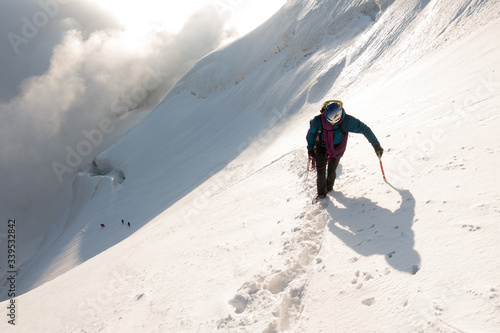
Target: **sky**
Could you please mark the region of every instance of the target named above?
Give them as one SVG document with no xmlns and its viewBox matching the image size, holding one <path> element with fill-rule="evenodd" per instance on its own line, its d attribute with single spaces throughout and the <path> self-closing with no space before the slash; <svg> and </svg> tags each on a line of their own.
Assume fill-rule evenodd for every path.
<svg viewBox="0 0 500 333">
<path fill-rule="evenodd" d="M 148 0 L 135 1 L 101 0 L 0 0 L 0 61 L 2 72 L 0 79 L 0 170 L 1 174 L 0 213 L 2 219 L 32 217 L 66 186 L 71 183 L 73 176 L 90 162 L 107 131 L 119 118 L 136 109 L 151 109 L 198 59 L 257 27 L 279 9 L 287 0 L 186 0 L 179 2 Z"/>
</svg>

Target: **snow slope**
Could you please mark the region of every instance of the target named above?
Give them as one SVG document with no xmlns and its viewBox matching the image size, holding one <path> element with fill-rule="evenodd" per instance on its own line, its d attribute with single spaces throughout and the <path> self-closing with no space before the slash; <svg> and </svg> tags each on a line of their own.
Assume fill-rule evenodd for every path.
<svg viewBox="0 0 500 333">
<path fill-rule="evenodd" d="M 16 282 L 17 327 L 0 322 L 1 332 L 217 332 L 500 332 L 499 185 L 499 118 L 495 109 L 500 103 L 499 46 L 500 3 L 493 1 L 290 1 L 270 20 L 250 34 L 199 61 L 154 110 L 115 145 L 97 157 L 94 165 L 74 180 L 74 201 L 33 260 L 21 269 Z M 386 150 L 383 161 L 389 183 L 383 182 L 375 152 L 361 135 L 351 135 L 345 157 L 341 161 L 334 193 L 319 205 L 310 203 L 315 193 L 315 174 L 304 183 L 306 167 L 305 136 L 309 122 L 325 98 L 342 98 L 348 112 L 370 125 Z M 2 309 L 9 304 L 4 290 Z"/>
</svg>

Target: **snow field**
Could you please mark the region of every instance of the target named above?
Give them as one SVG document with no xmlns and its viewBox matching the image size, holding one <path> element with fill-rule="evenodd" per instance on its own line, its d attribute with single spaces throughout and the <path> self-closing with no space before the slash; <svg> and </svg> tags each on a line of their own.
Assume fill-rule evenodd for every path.
<svg viewBox="0 0 500 333">
<path fill-rule="evenodd" d="M 90 170 L 76 178 L 74 202 L 48 244 L 22 277 L 24 292 L 18 299 L 26 316 L 18 330 L 28 332 L 115 332 L 500 332 L 499 225 L 498 163 L 499 48 L 496 32 L 500 24 L 498 3 L 473 1 L 407 1 L 325 1 L 289 2 L 272 20 L 241 40 L 202 59 L 171 92 L 164 102 L 118 143 L 95 160 L 105 171 Z M 305 136 L 309 122 L 324 99 L 340 95 L 348 112 L 370 125 L 386 150 L 383 159 L 388 183 L 383 182 L 378 160 L 364 137 L 352 133 L 340 166 L 334 194 L 313 206 L 316 177 L 312 173 L 304 184 L 306 163 Z M 123 217 L 133 222 L 130 229 L 119 224 Z"/>
</svg>

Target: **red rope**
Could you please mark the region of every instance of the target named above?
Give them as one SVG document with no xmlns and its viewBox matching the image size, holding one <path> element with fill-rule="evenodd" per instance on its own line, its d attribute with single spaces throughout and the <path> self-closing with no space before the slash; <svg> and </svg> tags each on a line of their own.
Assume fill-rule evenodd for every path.
<svg viewBox="0 0 500 333">
<path fill-rule="evenodd" d="M 315 158 L 311 156 L 310 155 L 308 161 L 307 165 L 307 169 L 305 181 L 306 182 L 308 178 L 309 172 L 315 170 L 316 166 Z"/>
</svg>

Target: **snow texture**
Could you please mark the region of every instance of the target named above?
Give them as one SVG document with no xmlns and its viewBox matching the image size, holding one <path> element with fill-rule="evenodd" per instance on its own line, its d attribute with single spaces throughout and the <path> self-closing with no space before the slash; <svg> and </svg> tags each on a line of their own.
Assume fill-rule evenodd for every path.
<svg viewBox="0 0 500 333">
<path fill-rule="evenodd" d="M 290 0 L 268 21 L 244 37 L 200 60 L 153 111 L 112 147 L 98 156 L 73 182 L 73 202 L 32 259 L 21 266 L 17 279 L 18 320 L 15 327 L 1 319 L 1 332 L 467 332 L 500 332 L 500 195 L 498 190 L 500 142 L 498 107 L 500 103 L 500 3 L 496 1 L 359 0 L 355 1 Z M 341 99 L 347 111 L 370 126 L 385 149 L 383 161 L 388 182 L 384 182 L 376 155 L 366 139 L 353 133 L 337 173 L 335 191 L 314 205 L 316 175 L 312 172 L 305 183 L 307 158 L 305 136 L 311 118 L 316 115 L 324 99 Z M 9 301 L 4 287 L 0 307 L 5 311 Z"/>
</svg>

